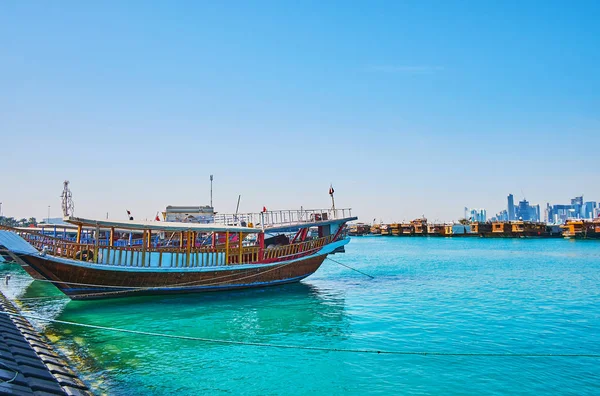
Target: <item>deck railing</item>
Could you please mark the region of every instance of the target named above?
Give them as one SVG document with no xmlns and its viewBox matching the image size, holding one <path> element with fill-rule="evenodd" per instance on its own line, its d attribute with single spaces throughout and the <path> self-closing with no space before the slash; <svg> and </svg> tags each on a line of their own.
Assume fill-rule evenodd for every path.
<svg viewBox="0 0 600 396">
<path fill-rule="evenodd" d="M 286 210 L 278 210 L 255 213 L 223 214 L 215 214 L 215 223 L 231 225 L 239 225 L 244 224 L 248 226 L 259 227 L 266 227 L 292 225 L 300 223 L 307 223 L 331 220 L 334 219 L 342 219 L 352 217 L 351 208 L 334 209 L 330 209 Z"/>
<path fill-rule="evenodd" d="M 77 243 L 34 232 L 11 229 L 7 227 L 0 227 L 17 233 L 43 254 L 95 264 L 115 266 L 169 268 L 202 267 L 212 267 L 255 263 L 260 262 L 270 263 L 298 258 L 312 254 L 333 241 L 336 236 L 332 235 L 297 243 L 265 248 L 261 250 L 259 246 L 239 246 L 238 242 L 214 246 L 155 247 L 149 248 L 142 246 L 108 246 L 97 243 Z"/>
</svg>

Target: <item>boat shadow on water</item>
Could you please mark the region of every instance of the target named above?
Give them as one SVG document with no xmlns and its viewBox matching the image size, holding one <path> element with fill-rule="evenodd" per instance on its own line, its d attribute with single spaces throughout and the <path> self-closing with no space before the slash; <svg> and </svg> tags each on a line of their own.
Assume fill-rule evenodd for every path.
<svg viewBox="0 0 600 396">
<path fill-rule="evenodd" d="M 287 344 L 291 338 L 301 343 L 326 345 L 329 340 L 349 337 L 349 321 L 345 313 L 345 300 L 343 292 L 325 289 L 303 283 L 298 283 L 260 289 L 228 292 L 163 296 L 133 297 L 111 300 L 69 301 L 56 316 L 58 320 L 155 333 L 237 342 Z M 268 349 L 220 343 L 168 338 L 89 328 L 59 323 L 51 323 L 46 326 L 45 332 L 77 366 L 81 372 L 94 373 L 88 379 L 91 383 L 108 381 L 113 375 L 106 375 L 106 371 L 130 369 L 150 370 L 149 365 L 159 355 L 168 362 L 187 355 L 201 360 L 228 351 L 246 356 L 246 348 L 253 348 L 253 354 L 268 354 Z M 53 304 L 49 301 L 42 304 Z"/>
<path fill-rule="evenodd" d="M 15 296 L 18 301 L 22 299 L 21 305 L 29 312 L 57 320 L 158 333 L 167 333 L 215 338 L 219 335 L 237 334 L 242 327 L 247 334 L 254 336 L 268 336 L 272 334 L 311 332 L 315 324 L 326 325 L 323 332 L 338 335 L 342 334 L 344 326 L 339 326 L 344 320 L 345 297 L 343 291 L 321 287 L 301 282 L 292 284 L 262 288 L 223 292 L 192 294 L 131 297 L 108 300 L 69 300 L 58 295 L 51 296 L 59 298 L 35 299 L 43 292 L 54 288 L 34 281 Z M 66 329 L 68 334 L 85 333 L 103 331 L 65 324 L 48 322 L 39 324 L 59 338 Z M 124 335 L 114 331 L 113 335 Z M 203 330 L 211 329 L 210 334 Z"/>
</svg>

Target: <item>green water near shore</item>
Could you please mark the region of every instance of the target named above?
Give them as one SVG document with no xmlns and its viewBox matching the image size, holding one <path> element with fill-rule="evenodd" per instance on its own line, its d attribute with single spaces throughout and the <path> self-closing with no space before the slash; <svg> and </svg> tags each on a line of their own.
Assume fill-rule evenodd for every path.
<svg viewBox="0 0 600 396">
<path fill-rule="evenodd" d="M 145 331 L 225 340 L 322 347 L 462 353 L 600 353 L 600 241 L 414 238 L 354 237 L 346 252 L 333 258 L 376 276 L 373 280 L 327 261 L 317 273 L 298 284 L 256 290 L 179 296 L 134 298 L 81 302 L 64 299 L 53 286 L 32 280 L 19 268 L 0 264 L 0 275 L 13 274 L 9 284 L 1 289 L 27 313 L 69 321 Z M 35 322 L 76 365 L 86 379 L 98 392 L 119 395 L 142 394 L 337 394 L 341 393 L 418 394 L 600 394 L 600 358 L 511 357 L 379 355 L 228 345 L 136 335 L 50 323 Z M 25 300 L 42 296 L 57 296 L 53 299 Z"/>
</svg>

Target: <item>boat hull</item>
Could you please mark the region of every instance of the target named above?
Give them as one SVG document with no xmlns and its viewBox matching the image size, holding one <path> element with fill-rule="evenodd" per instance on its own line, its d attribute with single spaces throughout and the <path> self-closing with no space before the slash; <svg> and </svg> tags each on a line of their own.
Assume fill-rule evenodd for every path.
<svg viewBox="0 0 600 396">
<path fill-rule="evenodd" d="M 265 265 L 224 267 L 199 271 L 190 270 L 170 271 L 149 268 L 143 271 L 109 267 L 77 266 L 57 260 L 51 256 L 29 255 L 19 255 L 20 260 L 41 276 L 55 284 L 64 294 L 75 300 L 110 298 L 147 295 L 208 292 L 270 286 L 300 281 L 315 272 L 326 258 L 326 254 L 289 261 Z"/>
</svg>

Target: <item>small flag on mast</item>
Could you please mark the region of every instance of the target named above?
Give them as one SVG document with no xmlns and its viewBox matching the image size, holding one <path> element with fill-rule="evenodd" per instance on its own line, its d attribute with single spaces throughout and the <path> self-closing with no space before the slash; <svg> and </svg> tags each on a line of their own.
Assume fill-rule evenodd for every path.
<svg viewBox="0 0 600 396">
<path fill-rule="evenodd" d="M 330 183 L 329 195 L 333 195 L 334 194 L 334 190 L 331 184 Z"/>
<path fill-rule="evenodd" d="M 128 217 L 130 221 L 133 221 L 134 219 L 132 215 L 131 217 L 131 212 L 128 210 L 126 210 L 127 212 Z"/>
</svg>

